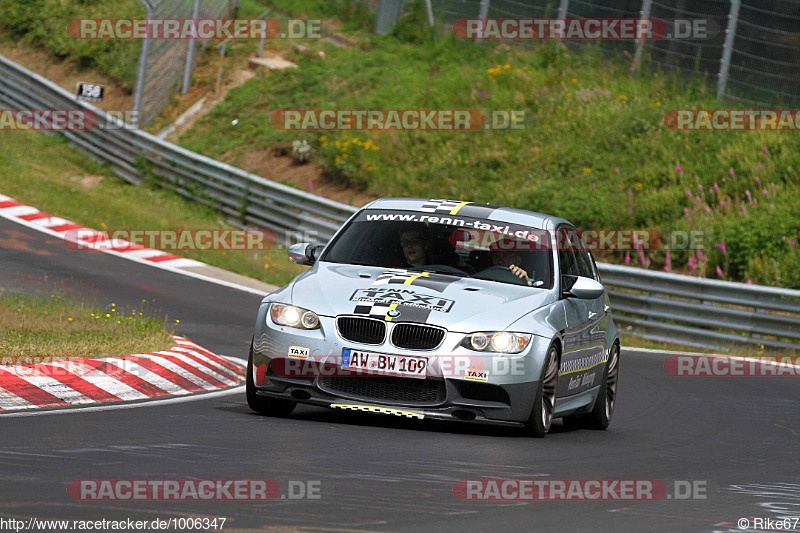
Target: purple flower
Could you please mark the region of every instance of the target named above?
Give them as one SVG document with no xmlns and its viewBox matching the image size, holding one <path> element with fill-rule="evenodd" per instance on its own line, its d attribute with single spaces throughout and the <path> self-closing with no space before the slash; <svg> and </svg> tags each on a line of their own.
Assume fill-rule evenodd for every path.
<svg viewBox="0 0 800 533">
<path fill-rule="evenodd" d="M 773 209 L 774 209 L 774 204 L 770 204 L 770 208 Z"/>
<path fill-rule="evenodd" d="M 755 177 L 755 179 L 756 183 L 760 183 L 760 179 L 757 177 Z"/>
<path fill-rule="evenodd" d="M 795 242 L 794 237 L 790 237 L 790 243 L 794 248 Z"/>
<path fill-rule="evenodd" d="M 689 212 L 688 208 L 684 208 L 683 211 L 684 215 L 687 216 L 688 216 Z"/>
<path fill-rule="evenodd" d="M 762 150 L 765 156 L 769 156 L 768 155 L 767 147 L 764 145 L 763 147 L 762 145 Z"/>
<path fill-rule="evenodd" d="M 631 190 L 629 189 L 628 188 L 627 194 L 629 199 L 633 197 L 633 194 Z"/>
<path fill-rule="evenodd" d="M 724 177 L 723 176 L 721 181 L 724 183 L 726 182 L 726 178 Z"/>
<path fill-rule="evenodd" d="M 696 270 L 697 266 L 697 261 L 694 256 L 690 256 L 688 260 L 687 265 L 691 271 L 692 271 Z"/>
<path fill-rule="evenodd" d="M 682 176 L 682 170 L 679 164 L 676 164 L 676 170 L 680 176 L 681 174 Z"/>
<path fill-rule="evenodd" d="M 711 211 L 708 205 L 707 205 L 703 207 L 705 208 L 704 209 L 706 213 L 710 213 Z"/>
<path fill-rule="evenodd" d="M 709 194 L 713 194 L 714 192 L 713 188 L 709 188 L 708 191 Z"/>
<path fill-rule="evenodd" d="M 308 180 L 308 185 L 307 183 L 308 191 L 310 191 L 312 190 L 312 180 Z"/>
<path fill-rule="evenodd" d="M 615 168 L 614 173 L 615 171 L 615 174 L 619 175 L 620 171 L 619 173 L 619 168 Z"/>
<path fill-rule="evenodd" d="M 720 267 L 718 265 L 716 268 L 716 273 L 720 278 L 724 277 L 724 275 Z"/>
<path fill-rule="evenodd" d="M 766 189 L 762 189 L 762 193 L 766 196 L 768 196 L 768 193 Z"/>
<path fill-rule="evenodd" d="M 746 190 L 745 193 L 749 199 L 751 196 L 751 194 L 749 190 Z"/>
<path fill-rule="evenodd" d="M 667 273 L 668 272 L 670 271 L 671 261 L 671 257 L 668 249 L 666 250 L 665 263 L 664 269 Z"/>
<path fill-rule="evenodd" d="M 759 163 L 757 167 L 760 171 L 762 169 L 762 165 Z"/>
<path fill-rule="evenodd" d="M 698 190 L 702 191 L 703 189 L 702 185 L 700 184 L 697 185 Z"/>
<path fill-rule="evenodd" d="M 746 209 L 743 202 L 740 205 L 740 210 L 741 212 L 746 214 Z"/>
<path fill-rule="evenodd" d="M 729 168 L 729 173 L 732 178 L 736 177 L 734 176 L 734 172 L 733 168 Z"/>
<path fill-rule="evenodd" d="M 719 193 L 719 188 L 717 183 L 715 181 L 714 186 L 714 191 L 717 193 Z"/>
<path fill-rule="evenodd" d="M 749 279 L 745 282 L 748 284 L 753 284 L 753 281 L 750 279 Z"/>
<path fill-rule="evenodd" d="M 627 265 L 629 264 L 631 260 L 630 255 L 628 252 L 626 252 L 624 260 L 625 265 Z"/>
<path fill-rule="evenodd" d="M 716 247 L 720 249 L 724 255 L 725 253 L 726 255 L 726 247 L 723 239 L 723 241 L 717 244 L 716 243 Z"/>
<path fill-rule="evenodd" d="M 692 196 L 692 194 L 690 190 L 688 188 L 686 191 L 687 197 L 691 198 Z"/>
<path fill-rule="evenodd" d="M 696 197 L 696 203 L 700 204 L 699 203 L 701 202 L 701 198 L 700 197 Z"/>
<path fill-rule="evenodd" d="M 707 257 L 703 254 L 701 249 L 699 247 L 697 250 L 697 259 L 701 261 L 707 261 Z"/>
<path fill-rule="evenodd" d="M 774 183 L 770 183 L 770 187 L 771 187 L 773 191 L 773 193 L 775 188 Z"/>
<path fill-rule="evenodd" d="M 784 236 L 786 235 L 782 236 L 782 239 L 785 243 L 786 239 L 786 236 Z"/>
</svg>

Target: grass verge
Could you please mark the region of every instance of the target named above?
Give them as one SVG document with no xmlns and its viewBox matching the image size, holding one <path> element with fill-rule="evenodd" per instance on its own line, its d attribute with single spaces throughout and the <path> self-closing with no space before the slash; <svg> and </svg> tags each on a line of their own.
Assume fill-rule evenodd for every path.
<svg viewBox="0 0 800 533">
<path fill-rule="evenodd" d="M 209 209 L 186 200 L 171 192 L 130 185 L 117 178 L 105 167 L 95 163 L 87 157 L 71 148 L 60 138 L 35 132 L 1 131 L 0 136 L 0 192 L 39 209 L 95 229 L 233 229 L 220 216 Z M 279 246 L 266 250 L 251 251 L 205 250 L 170 252 L 273 284 L 283 285 L 305 268 L 290 263 L 283 247 Z"/>
<path fill-rule="evenodd" d="M 667 110 L 737 107 L 729 102 L 721 104 L 707 88 L 702 71 L 684 79 L 645 68 L 640 76 L 630 77 L 627 62 L 615 61 L 589 46 L 578 55 L 547 41 L 529 49 L 485 42 L 481 45 L 416 30 L 418 21 L 412 17 L 388 36 L 362 35 L 354 48 L 340 48 L 321 40 L 302 43 L 327 54 L 325 59 L 312 54 L 289 55 L 300 67 L 258 77 L 229 92 L 226 99 L 181 136 L 184 147 L 239 165 L 252 153 L 305 140 L 314 148 L 314 158 L 331 178 L 379 196 L 417 196 L 486 202 L 560 215 L 584 229 L 646 229 L 703 233 L 699 249 L 660 249 L 639 253 L 612 252 L 598 254 L 600 260 L 722 279 L 800 288 L 800 185 L 800 159 L 796 132 L 689 132 L 669 130 L 663 122 Z M 276 109 L 441 109 L 526 110 L 534 118 L 525 129 L 468 132 L 402 131 L 286 131 L 273 127 L 269 118 Z M 291 53 L 289 40 L 269 44 L 275 51 Z M 304 2 L 310 13 L 325 13 L 318 2 Z"/>
<path fill-rule="evenodd" d="M 158 317 L 151 314 L 144 301 L 139 309 L 117 309 L 113 303 L 104 309 L 93 308 L 84 301 L 67 299 L 59 295 L 33 297 L 0 291 L 0 361 L 4 364 L 29 364 L 45 361 L 91 357 L 118 356 L 151 352 L 168 349 L 174 346 L 173 333 L 166 325 L 167 317 Z"/>
</svg>

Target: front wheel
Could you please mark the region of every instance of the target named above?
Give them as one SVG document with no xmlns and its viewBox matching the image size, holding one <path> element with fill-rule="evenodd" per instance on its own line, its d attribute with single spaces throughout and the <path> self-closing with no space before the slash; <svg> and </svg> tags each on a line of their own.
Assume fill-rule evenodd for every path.
<svg viewBox="0 0 800 533">
<path fill-rule="evenodd" d="M 585 415 L 565 417 L 564 422 L 568 427 L 583 428 L 599 430 L 605 430 L 611 422 L 616 402 L 619 368 L 619 357 L 620 349 L 618 344 L 614 343 L 611 348 L 605 370 L 603 381 L 592 411 Z"/>
<path fill-rule="evenodd" d="M 528 435 L 537 438 L 543 438 L 550 428 L 554 412 L 558 380 L 558 351 L 555 346 L 551 346 L 543 366 L 543 370 L 538 383 L 530 416 L 524 427 L 524 432 Z"/>
<path fill-rule="evenodd" d="M 251 341 L 251 345 L 247 368 L 246 383 L 246 396 L 248 405 L 252 410 L 264 415 L 278 417 L 284 417 L 290 415 L 296 406 L 296 402 L 287 400 L 257 396 L 254 382 L 253 361 L 253 346 Z"/>
</svg>

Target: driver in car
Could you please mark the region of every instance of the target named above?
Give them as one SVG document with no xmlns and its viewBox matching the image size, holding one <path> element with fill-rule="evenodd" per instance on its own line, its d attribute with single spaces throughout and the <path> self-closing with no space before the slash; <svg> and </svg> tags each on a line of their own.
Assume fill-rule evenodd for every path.
<svg viewBox="0 0 800 533">
<path fill-rule="evenodd" d="M 423 231 L 416 229 L 411 228 L 400 231 L 400 244 L 402 248 L 405 259 L 409 267 L 418 267 L 429 264 L 428 257 L 430 250 L 430 244 Z"/>
<path fill-rule="evenodd" d="M 530 287 L 533 281 L 528 277 L 528 273 L 518 265 L 522 262 L 522 256 L 520 252 L 514 250 L 515 241 L 507 239 L 500 239 L 490 245 L 492 265 L 495 266 L 507 267 L 512 273 L 521 279 L 525 280 Z"/>
</svg>

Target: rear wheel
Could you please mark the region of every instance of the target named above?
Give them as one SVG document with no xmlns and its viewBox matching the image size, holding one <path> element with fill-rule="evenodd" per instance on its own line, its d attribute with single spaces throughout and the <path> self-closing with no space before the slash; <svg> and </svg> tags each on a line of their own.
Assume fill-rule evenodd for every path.
<svg viewBox="0 0 800 533">
<path fill-rule="evenodd" d="M 251 341 L 251 345 L 247 368 L 246 385 L 246 396 L 249 407 L 253 410 L 264 415 L 279 417 L 289 416 L 296 406 L 296 402 L 287 400 L 257 396 L 254 382 L 253 359 L 253 346 Z"/>
<path fill-rule="evenodd" d="M 553 418 L 558 380 L 558 349 L 554 346 L 550 346 L 537 387 L 531 412 L 528 420 L 525 424 L 524 431 L 527 435 L 537 438 L 543 438 L 550 428 Z"/>
</svg>

